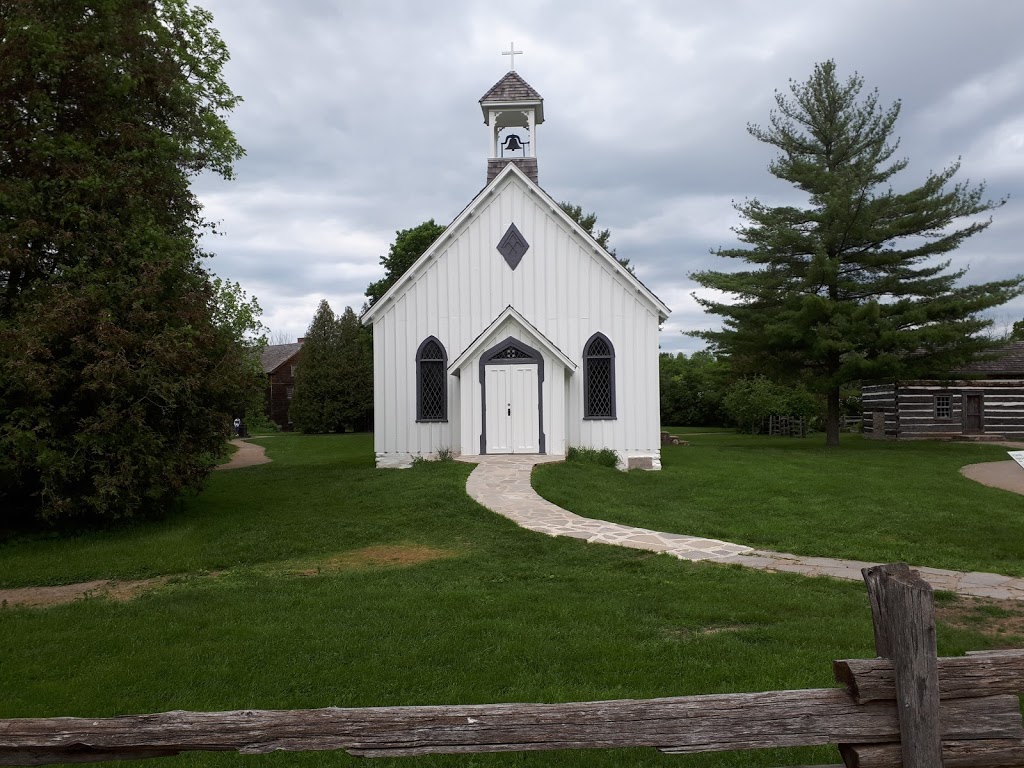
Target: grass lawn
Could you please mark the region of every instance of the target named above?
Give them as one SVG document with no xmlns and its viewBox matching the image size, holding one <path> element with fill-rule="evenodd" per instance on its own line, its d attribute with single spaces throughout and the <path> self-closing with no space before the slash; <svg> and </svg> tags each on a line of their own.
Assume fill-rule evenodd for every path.
<svg viewBox="0 0 1024 768">
<path fill-rule="evenodd" d="M 175 574 L 179 577 L 128 602 L 94 599 L 42 609 L 0 608 L 0 717 L 101 716 L 155 711 L 584 700 L 831 686 L 831 659 L 874 656 L 868 604 L 860 584 L 682 562 L 644 552 L 528 533 L 476 504 L 463 491 L 471 465 L 435 462 L 403 471 L 375 471 L 369 437 L 277 435 L 262 441 L 274 463 L 212 475 L 207 491 L 164 522 L 66 539 L 21 539 L 0 544 L 0 584 L 10 586 Z M 380 766 L 775 766 L 838 762 L 832 747 L 684 757 L 663 756 L 650 749 L 379 760 Z M 232 754 L 196 753 L 132 766 L 352 766 L 366 764 L 341 753 L 280 754 L 245 758 Z M 962 626 L 940 625 L 939 652 L 949 655 L 1004 643 L 981 634 L 984 610 Z M 577 466 L 555 468 L 573 481 L 590 476 L 599 491 L 658 475 L 603 473 Z M 707 451 L 696 446 L 677 463 Z"/>
<path fill-rule="evenodd" d="M 959 475 L 961 465 L 1007 459 L 1005 447 L 933 442 L 872 442 L 844 433 L 839 449 L 825 449 L 822 435 L 801 439 L 723 433 L 688 436 L 689 446 L 664 446 L 662 472 L 624 472 L 578 463 L 544 465 L 534 473 L 534 486 L 542 496 L 578 514 L 652 529 L 717 538 L 747 545 L 812 556 L 830 556 L 882 562 L 905 561 L 915 565 L 995 572 L 1024 577 L 1024 499 L 1020 495 L 982 486 Z"/>
</svg>

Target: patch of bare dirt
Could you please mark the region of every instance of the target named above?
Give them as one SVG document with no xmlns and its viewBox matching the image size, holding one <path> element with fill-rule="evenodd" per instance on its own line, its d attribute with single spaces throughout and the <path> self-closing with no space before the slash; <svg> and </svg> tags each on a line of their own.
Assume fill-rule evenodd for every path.
<svg viewBox="0 0 1024 768">
<path fill-rule="evenodd" d="M 715 625 L 706 627 L 694 628 L 679 628 L 666 630 L 664 634 L 668 639 L 677 640 L 685 640 L 701 636 L 714 635 L 722 633 L 731 633 L 754 630 L 760 628 L 762 625 L 752 624 L 736 624 L 732 625 Z"/>
<path fill-rule="evenodd" d="M 131 600 L 148 591 L 183 577 L 179 575 L 167 575 L 153 578 L 134 580 L 100 580 L 64 585 L 0 589 L 0 607 L 29 607 L 42 608 L 70 603 L 77 600 L 92 598 L 104 598 L 120 602 Z M 380 567 L 408 567 L 435 560 L 458 556 L 458 551 L 420 545 L 409 544 L 373 546 L 332 556 L 322 560 L 306 561 L 299 567 L 271 563 L 256 567 L 271 573 L 314 576 L 324 573 Z M 215 578 L 224 574 L 223 570 L 202 574 L 201 577 Z"/>
<path fill-rule="evenodd" d="M 421 545 L 378 545 L 343 553 L 329 557 L 316 568 L 304 570 L 302 575 L 314 575 L 323 571 L 330 572 L 348 570 L 358 570 L 376 567 L 408 567 L 432 561 L 457 556 L 457 551 Z"/>
<path fill-rule="evenodd" d="M 151 589 L 166 584 L 173 576 L 162 576 L 153 578 L 136 580 L 101 580 L 65 585 L 15 588 L 0 590 L 0 606 L 39 607 L 46 607 L 70 603 L 82 599 L 102 597 L 121 602 L 130 600 Z"/>
<path fill-rule="evenodd" d="M 1024 607 L 1019 600 L 998 600 L 987 598 L 959 596 L 954 600 L 947 602 L 941 602 L 936 605 L 936 619 L 950 627 L 968 630 L 993 638 L 1009 647 L 1020 647 L 1024 642 Z"/>
</svg>

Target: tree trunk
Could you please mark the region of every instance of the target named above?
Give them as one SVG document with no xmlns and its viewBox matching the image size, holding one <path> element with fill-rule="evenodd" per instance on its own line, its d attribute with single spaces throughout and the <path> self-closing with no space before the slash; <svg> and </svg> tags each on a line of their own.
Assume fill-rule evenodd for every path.
<svg viewBox="0 0 1024 768">
<path fill-rule="evenodd" d="M 827 396 L 826 444 L 831 447 L 839 445 L 840 429 L 840 388 L 837 386 L 829 389 Z"/>
</svg>

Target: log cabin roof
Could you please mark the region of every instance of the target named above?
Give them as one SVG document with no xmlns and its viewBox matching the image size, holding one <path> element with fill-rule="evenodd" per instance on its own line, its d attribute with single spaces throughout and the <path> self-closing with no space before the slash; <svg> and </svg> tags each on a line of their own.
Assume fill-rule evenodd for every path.
<svg viewBox="0 0 1024 768">
<path fill-rule="evenodd" d="M 994 359 L 979 361 L 971 364 L 956 372 L 958 373 L 991 377 L 1024 377 L 1024 341 L 1016 341 L 994 350 Z"/>
</svg>

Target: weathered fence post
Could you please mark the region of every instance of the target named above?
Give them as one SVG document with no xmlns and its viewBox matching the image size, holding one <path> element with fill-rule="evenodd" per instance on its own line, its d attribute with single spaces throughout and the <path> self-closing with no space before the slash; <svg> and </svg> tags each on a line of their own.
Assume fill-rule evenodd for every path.
<svg viewBox="0 0 1024 768">
<path fill-rule="evenodd" d="M 902 562 L 863 569 L 872 611 L 877 656 L 891 659 L 894 665 L 897 709 L 900 727 L 902 762 L 903 768 L 937 768 L 942 766 L 942 747 L 940 734 L 938 665 L 933 593 L 931 586 Z"/>
</svg>

